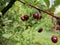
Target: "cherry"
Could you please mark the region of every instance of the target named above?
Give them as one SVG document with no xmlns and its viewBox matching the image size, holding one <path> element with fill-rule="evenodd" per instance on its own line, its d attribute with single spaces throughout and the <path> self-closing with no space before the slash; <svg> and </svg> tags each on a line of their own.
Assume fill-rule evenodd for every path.
<svg viewBox="0 0 60 45">
<path fill-rule="evenodd" d="M 29 18 L 29 17 L 30 16 L 26 15 L 24 16 L 27 21 Z"/>
<path fill-rule="evenodd" d="M 35 13 L 34 15 L 33 13 L 33 17 L 36 19 L 40 18 L 39 17 L 39 14 Z"/>
<path fill-rule="evenodd" d="M 57 43 L 58 39 L 57 36 L 52 36 L 51 39 L 53 43 Z"/>
<path fill-rule="evenodd" d="M 29 16 L 27 15 L 25 15 L 21 17 L 22 22 L 23 21 L 27 21 L 29 18 Z"/>
<path fill-rule="evenodd" d="M 60 25 L 57 25 L 56 28 L 56 30 L 60 30 Z"/>
<path fill-rule="evenodd" d="M 37 31 L 40 32 L 44 31 L 43 30 L 43 28 L 41 28 Z"/>
<path fill-rule="evenodd" d="M 36 14 L 33 14 L 34 19 L 41 19 L 42 17 L 43 16 L 38 14 L 38 13 L 34 13 Z"/>
<path fill-rule="evenodd" d="M 21 18 L 22 21 L 25 21 L 25 19 L 23 15 Z"/>
<path fill-rule="evenodd" d="M 39 19 L 43 18 L 42 17 L 42 15 L 39 15 Z"/>
</svg>

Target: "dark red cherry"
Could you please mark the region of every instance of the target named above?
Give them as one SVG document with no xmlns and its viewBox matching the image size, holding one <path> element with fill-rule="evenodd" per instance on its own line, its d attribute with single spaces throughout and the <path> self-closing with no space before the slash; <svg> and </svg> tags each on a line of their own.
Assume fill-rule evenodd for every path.
<svg viewBox="0 0 60 45">
<path fill-rule="evenodd" d="M 22 22 L 23 21 L 27 21 L 29 18 L 29 16 L 27 15 L 25 15 L 21 17 Z"/>
<path fill-rule="evenodd" d="M 25 21 L 25 19 L 23 15 L 21 18 L 22 21 Z"/>
<path fill-rule="evenodd" d="M 56 36 L 52 36 L 51 39 L 53 43 L 57 43 L 58 41 L 58 37 Z"/>
<path fill-rule="evenodd" d="M 34 19 L 41 19 L 42 17 L 43 16 L 37 13 L 36 13 L 34 14 L 33 15 Z"/>
<path fill-rule="evenodd" d="M 39 33 L 43 31 L 43 28 L 40 28 L 38 31 Z"/>
<path fill-rule="evenodd" d="M 42 15 L 39 15 L 39 19 L 43 18 L 42 17 Z"/>
<path fill-rule="evenodd" d="M 60 25 L 57 25 L 56 28 L 56 30 L 60 30 Z"/>
<path fill-rule="evenodd" d="M 34 19 L 39 19 L 39 14 L 35 13 L 36 14 L 33 14 Z"/>
<path fill-rule="evenodd" d="M 26 15 L 24 16 L 25 20 L 28 20 L 30 18 L 28 17 L 30 16 Z"/>
</svg>

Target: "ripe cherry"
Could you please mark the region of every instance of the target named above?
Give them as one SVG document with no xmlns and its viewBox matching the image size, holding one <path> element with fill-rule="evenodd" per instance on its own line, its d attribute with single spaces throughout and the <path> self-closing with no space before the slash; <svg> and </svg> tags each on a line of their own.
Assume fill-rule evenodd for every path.
<svg viewBox="0 0 60 45">
<path fill-rule="evenodd" d="M 41 19 L 42 17 L 43 16 L 37 13 L 36 13 L 34 14 L 33 15 L 34 19 Z"/>
<path fill-rule="evenodd" d="M 22 22 L 23 21 L 27 21 L 29 18 L 29 16 L 27 15 L 25 15 L 21 17 Z"/>
<path fill-rule="evenodd" d="M 43 31 L 43 28 L 40 28 L 38 31 L 39 33 Z"/>
<path fill-rule="evenodd" d="M 27 15 L 24 16 L 26 21 L 27 20 L 29 19 L 29 16 Z"/>
<path fill-rule="evenodd" d="M 42 17 L 42 15 L 39 15 L 39 19 L 43 18 Z"/>
<path fill-rule="evenodd" d="M 52 36 L 51 39 L 53 43 L 57 43 L 58 41 L 58 37 L 56 36 Z"/>
<path fill-rule="evenodd" d="M 39 17 L 39 14 L 35 13 L 34 15 L 33 13 L 33 17 L 36 19 L 40 18 Z"/>
<path fill-rule="evenodd" d="M 60 25 L 57 25 L 56 28 L 56 30 L 60 30 Z"/>
<path fill-rule="evenodd" d="M 22 21 L 25 21 L 25 19 L 23 15 L 21 18 Z"/>
</svg>

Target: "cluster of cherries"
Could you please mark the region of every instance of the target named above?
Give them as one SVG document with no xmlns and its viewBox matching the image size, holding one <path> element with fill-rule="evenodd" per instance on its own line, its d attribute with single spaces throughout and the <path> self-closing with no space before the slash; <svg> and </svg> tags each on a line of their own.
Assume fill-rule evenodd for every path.
<svg viewBox="0 0 60 45">
<path fill-rule="evenodd" d="M 42 17 L 43 16 L 37 13 L 35 13 L 34 15 L 33 13 L 33 18 L 36 19 L 41 19 Z M 57 43 L 58 39 L 58 37 L 53 35 L 51 38 L 51 39 L 53 43 Z M 25 15 L 21 17 L 22 22 L 23 21 L 27 21 L 29 18 L 29 16 L 27 15 Z M 40 28 L 38 31 L 39 33 L 43 31 L 43 28 Z"/>
<path fill-rule="evenodd" d="M 36 19 L 41 19 L 43 17 L 41 16 L 43 15 L 37 13 L 33 14 L 33 18 Z M 27 15 L 25 15 L 21 17 L 22 22 L 23 21 L 27 21 L 29 18 L 29 16 Z"/>
</svg>

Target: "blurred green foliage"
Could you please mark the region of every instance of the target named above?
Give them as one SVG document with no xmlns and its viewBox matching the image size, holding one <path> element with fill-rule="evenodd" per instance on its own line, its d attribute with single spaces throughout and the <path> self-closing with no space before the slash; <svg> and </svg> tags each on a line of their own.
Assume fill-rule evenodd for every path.
<svg viewBox="0 0 60 45">
<path fill-rule="evenodd" d="M 35 45 L 35 43 L 39 43 L 39 45 L 60 45 L 60 35 L 59 31 L 53 32 L 51 32 L 51 27 L 54 26 L 51 19 L 51 15 L 50 17 L 49 15 L 42 12 L 42 14 L 43 18 L 41 20 L 37 20 L 33 18 L 33 14 L 35 13 L 39 13 L 39 14 L 41 13 L 37 10 L 27 5 L 30 4 L 31 4 L 40 8 L 46 10 L 49 8 L 42 4 L 45 2 L 46 4 L 47 5 L 49 6 L 49 2 L 46 0 L 22 0 L 27 4 L 25 5 L 21 3 L 22 2 L 17 1 L 13 4 L 12 8 L 10 8 L 4 16 L 3 15 L 1 19 L 0 17 L 0 45 L 4 44 L 5 45 L 10 45 L 8 44 L 13 45 Z M 0 11 L 5 7 L 7 6 L 10 0 L 0 0 Z M 59 40 L 58 43 L 54 44 L 51 40 L 51 36 L 54 35 L 58 36 Z M 29 15 L 29 20 L 24 22 L 21 20 L 21 18 L 23 15 L 27 15 L 25 14 Z M 59 4 L 60 1 L 58 0 L 56 0 L 55 3 L 55 4 L 51 9 L 52 12 L 56 11 L 55 10 L 55 6 L 58 6 L 60 3 Z M 43 32 L 41 33 L 38 32 L 39 27 L 40 28 L 43 28 Z M 28 26 L 29 25 L 30 25 L 31 23 L 32 27 Z M 6 26 L 1 26 L 3 24 Z M 1 41 L 2 40 L 4 41 Z"/>
</svg>

